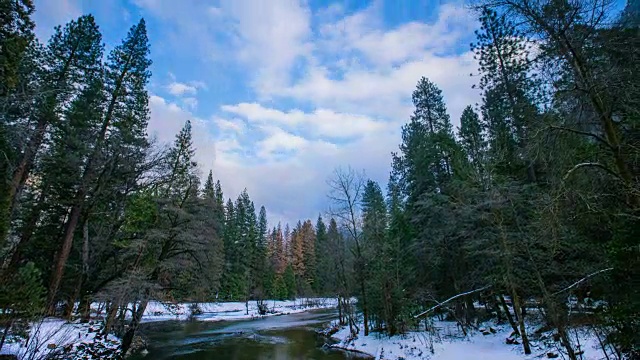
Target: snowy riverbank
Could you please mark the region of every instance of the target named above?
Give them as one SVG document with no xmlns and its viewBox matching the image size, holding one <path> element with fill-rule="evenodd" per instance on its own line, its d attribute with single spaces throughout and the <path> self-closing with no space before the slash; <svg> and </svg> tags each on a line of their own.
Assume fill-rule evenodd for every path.
<svg viewBox="0 0 640 360">
<path fill-rule="evenodd" d="M 0 354 L 14 354 L 20 359 L 41 359 L 50 354 L 58 352 L 70 353 L 91 347 L 91 352 L 113 353 L 120 343 L 120 339 L 112 335 L 105 337 L 98 335 L 101 329 L 101 319 L 104 315 L 102 304 L 92 304 L 92 316 L 94 320 L 88 323 L 70 322 L 55 318 L 47 318 L 37 322 L 33 322 L 28 330 L 28 340 L 10 337 L 0 351 Z M 202 303 L 198 303 L 197 307 L 190 303 L 175 304 L 156 302 L 149 303 L 143 317 L 142 322 L 149 322 L 175 320 L 187 320 L 191 318 L 201 321 L 231 321 L 297 313 L 318 309 L 333 308 L 337 306 L 337 299 L 323 298 L 300 299 L 283 301 L 271 300 L 264 302 L 269 312 L 265 315 L 260 315 L 256 301 L 249 302 L 247 310 L 246 302 Z M 196 314 L 192 314 L 192 310 L 197 309 Z"/>
<path fill-rule="evenodd" d="M 507 325 L 485 324 L 487 330 L 491 327 L 492 331 L 485 331 L 486 335 L 479 331 L 471 330 L 466 338 L 454 322 L 440 321 L 435 320 L 432 335 L 425 331 L 415 332 L 390 337 L 376 333 L 371 333 L 365 337 L 361 325 L 360 331 L 356 337 L 352 338 L 349 327 L 344 327 L 330 337 L 337 342 L 331 347 L 347 350 L 353 350 L 371 355 L 374 359 L 394 360 L 398 359 L 409 360 L 457 360 L 464 359 L 487 360 L 503 360 L 544 359 L 548 358 L 567 359 L 559 343 L 553 341 L 552 333 L 544 333 L 531 336 L 532 355 L 524 355 L 521 345 L 512 345 L 506 344 L 506 339 L 510 337 L 512 329 Z M 595 335 L 586 331 L 578 331 L 579 336 L 572 335 L 577 351 L 583 351 L 582 360 L 600 360 L 606 358 Z M 529 331 L 533 334 L 533 328 Z"/>
<path fill-rule="evenodd" d="M 243 302 L 203 303 L 196 303 L 197 307 L 201 313 L 193 316 L 196 320 L 205 321 L 238 320 L 258 318 L 266 316 L 283 315 L 297 313 L 315 309 L 333 308 L 337 306 L 337 300 L 333 298 L 300 298 L 302 299 L 280 301 L 278 300 L 266 300 L 264 304 L 269 312 L 265 315 L 260 315 L 258 309 L 258 304 L 254 301 L 249 301 L 247 310 L 247 304 Z M 192 303 L 183 303 L 175 305 L 171 304 L 165 304 L 158 302 L 150 302 L 148 305 L 143 317 L 142 322 L 174 320 L 188 320 L 192 315 Z"/>
</svg>

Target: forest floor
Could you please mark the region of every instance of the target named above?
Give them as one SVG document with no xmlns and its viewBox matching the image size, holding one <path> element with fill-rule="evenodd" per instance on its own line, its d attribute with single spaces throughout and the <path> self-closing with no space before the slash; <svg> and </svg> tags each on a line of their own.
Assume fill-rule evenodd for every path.
<svg viewBox="0 0 640 360">
<path fill-rule="evenodd" d="M 400 359 L 407 360 L 459 360 L 463 359 L 486 360 L 502 360 L 545 359 L 551 358 L 568 359 L 563 349 L 558 342 L 553 341 L 553 332 L 534 333 L 541 326 L 532 321 L 528 329 L 533 354 L 525 355 L 519 338 L 517 344 L 507 344 L 506 339 L 511 337 L 512 329 L 508 324 L 485 323 L 478 328 L 485 332 L 471 329 L 465 337 L 455 322 L 443 321 L 433 321 L 433 332 L 415 331 L 391 337 L 377 333 L 370 333 L 369 336 L 364 336 L 362 324 L 359 325 L 360 331 L 356 337 L 352 338 L 349 327 L 343 327 L 331 337 L 337 342 L 332 347 L 366 353 L 377 359 L 392 360 Z M 595 360 L 606 359 L 598 340 L 594 333 L 583 328 L 577 330 L 571 335 L 576 351 L 584 351 L 578 358 L 582 360 Z"/>
<path fill-rule="evenodd" d="M 112 353 L 120 345 L 120 339 L 112 335 L 106 337 L 99 335 L 104 314 L 103 304 L 92 304 L 92 320 L 86 324 L 78 321 L 68 321 L 57 318 L 45 318 L 31 323 L 29 329 L 24 329 L 29 338 L 9 336 L 2 349 L 0 354 L 14 354 L 21 360 L 41 359 L 52 353 L 77 351 L 91 348 L 90 352 L 99 352 Z M 282 301 L 270 300 L 264 302 L 269 312 L 265 315 L 259 315 L 257 303 L 253 301 L 248 302 L 248 314 L 246 302 L 197 303 L 197 311 L 193 316 L 198 321 L 228 321 L 298 313 L 316 309 L 331 308 L 338 306 L 336 299 L 326 298 L 303 299 Z M 192 318 L 192 311 L 195 307 L 190 303 L 182 303 L 176 304 L 156 302 L 149 302 L 143 317 L 142 322 L 177 320 L 187 320 Z"/>
</svg>

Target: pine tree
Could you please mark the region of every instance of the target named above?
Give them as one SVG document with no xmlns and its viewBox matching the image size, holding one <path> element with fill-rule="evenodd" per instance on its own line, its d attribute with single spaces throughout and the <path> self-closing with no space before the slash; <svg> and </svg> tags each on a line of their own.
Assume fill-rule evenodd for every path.
<svg viewBox="0 0 640 360">
<path fill-rule="evenodd" d="M 261 205 L 256 226 L 256 240 L 253 275 L 256 289 L 255 296 L 261 299 L 267 295 L 267 291 L 270 273 L 269 272 L 267 252 L 267 237 L 268 227 L 266 211 L 265 207 Z"/>
<path fill-rule="evenodd" d="M 101 35 L 92 15 L 86 15 L 68 23 L 64 28 L 57 27 L 44 52 L 43 60 L 45 72 L 42 79 L 39 92 L 46 95 L 40 97 L 34 105 L 35 110 L 31 117 L 36 120 L 29 124 L 29 139 L 22 146 L 19 157 L 13 171 L 7 194 L 8 204 L 5 212 L 8 216 L 7 221 L 12 217 L 20 194 L 32 170 L 38 152 L 42 146 L 50 125 L 59 121 L 60 112 L 65 104 L 76 95 L 81 87 L 77 84 L 85 84 L 88 78 L 90 82 L 97 77 L 101 70 L 101 60 L 103 49 L 101 42 Z M 4 237 L 0 241 L 4 241 L 5 234 L 0 234 Z"/>
<path fill-rule="evenodd" d="M 365 186 L 362 199 L 362 240 L 364 256 L 368 259 L 365 274 L 368 290 L 368 303 L 371 319 L 379 324 L 376 328 L 381 328 L 382 322 L 389 327 L 391 333 L 395 333 L 396 321 L 391 305 L 394 285 L 390 276 L 388 263 L 390 254 L 389 244 L 386 239 L 387 223 L 387 215 L 384 197 L 378 184 L 372 180 L 368 180 Z"/>
<path fill-rule="evenodd" d="M 221 185 L 218 179 L 215 184 L 214 195 L 215 199 L 216 211 L 216 215 L 217 220 L 220 224 L 224 225 L 225 221 L 225 207 L 224 196 Z"/>
<path fill-rule="evenodd" d="M 21 0 L 17 1 L 7 0 L 2 0 L 0 3 L 0 13 L 3 15 L 0 21 L 0 99 L 5 97 L 11 92 L 15 91 L 21 81 L 20 76 L 20 64 L 23 60 L 23 56 L 28 50 L 35 38 L 33 31 L 35 25 L 31 18 L 34 11 L 33 1 L 29 0 Z"/>
<path fill-rule="evenodd" d="M 455 142 L 449 117 L 447 113 L 440 89 L 426 78 L 421 78 L 413 95 L 413 102 L 416 107 L 409 123 L 402 127 L 402 143 L 400 147 L 401 155 L 394 155 L 393 165 L 405 193 L 413 204 L 423 193 L 442 191 L 453 171 L 453 159 L 455 151 Z"/>
<path fill-rule="evenodd" d="M 471 177 L 473 181 L 481 186 L 486 186 L 488 181 L 485 168 L 486 158 L 486 144 L 483 136 L 482 127 L 479 117 L 471 106 L 467 106 L 462 113 L 460 121 L 461 125 L 458 132 L 458 136 L 461 148 L 471 165 L 472 170 Z"/>
<path fill-rule="evenodd" d="M 530 182 L 536 182 L 536 175 L 534 165 L 527 152 L 530 128 L 537 118 L 537 111 L 533 104 L 533 99 L 537 86 L 530 76 L 530 63 L 526 44 L 522 35 L 513 24 L 490 8 L 485 7 L 480 18 L 481 28 L 476 34 L 478 42 L 472 46 L 479 61 L 482 76 L 479 87 L 484 90 L 483 119 L 488 132 L 492 157 L 500 174 L 510 176 L 524 169 L 524 175 L 519 179 L 526 179 Z"/>
<path fill-rule="evenodd" d="M 314 287 L 314 291 L 319 295 L 326 296 L 335 291 L 335 286 L 332 286 L 334 275 L 333 277 L 334 266 L 331 257 L 331 251 L 327 233 L 327 227 L 321 215 L 319 215 L 315 226 L 316 232 L 315 236 L 316 266 L 316 271 Z"/>
<path fill-rule="evenodd" d="M 314 288 L 316 280 L 316 268 L 317 264 L 316 251 L 315 245 L 316 241 L 316 232 L 313 225 L 310 220 L 306 220 L 303 224 L 301 231 L 304 269 L 304 273 L 303 277 L 304 283 L 304 290 L 307 294 Z"/>
<path fill-rule="evenodd" d="M 18 146 L 19 130 L 9 124 L 18 122 L 10 118 L 14 117 L 23 120 L 26 111 L 24 99 L 15 99 L 16 96 L 23 97 L 32 96 L 28 72 L 37 73 L 36 64 L 30 60 L 29 53 L 35 50 L 35 37 L 33 31 L 35 25 L 31 18 L 34 8 L 31 0 L 14 1 L 10 0 L 1 0 L 0 5 L 0 11 L 3 15 L 0 20 L 0 106 L 3 110 L 0 116 L 0 250 L 4 247 L 9 229 L 13 208 L 13 184 L 11 184 L 12 169 L 19 154 L 16 150 Z"/>
<path fill-rule="evenodd" d="M 118 148 L 125 149 L 130 145 L 139 147 L 133 151 L 139 152 L 141 147 L 146 147 L 145 131 L 148 119 L 148 96 L 145 88 L 150 76 L 149 67 L 152 62 L 148 59 L 149 47 L 144 20 L 140 20 L 138 24 L 132 27 L 122 44 L 114 48 L 108 58 L 105 70 L 105 87 L 107 94 L 107 102 L 101 125 L 92 152 L 86 161 L 83 172 L 70 214 L 66 223 L 62 243 L 62 248 L 56 260 L 49 287 L 49 296 L 50 310 L 53 310 L 54 300 L 62 278 L 80 216 L 83 210 L 85 198 L 89 190 L 90 183 L 95 180 L 99 158 L 107 143 L 113 136 L 114 142 L 118 144 Z M 93 23 L 93 17 L 87 20 Z M 116 130 L 109 134 L 110 129 Z"/>
<path fill-rule="evenodd" d="M 407 213 L 398 181 L 392 173 L 388 182 L 387 189 L 387 198 L 386 202 L 388 217 L 388 222 L 387 237 L 389 244 L 389 269 L 395 286 L 392 306 L 397 317 L 397 322 L 401 324 L 408 318 L 410 305 L 418 291 L 415 287 L 417 282 L 415 269 L 417 268 L 417 262 L 415 252 L 407 251 L 413 243 L 415 232 Z M 404 329 L 396 324 L 392 323 L 389 329 L 390 334 L 393 330 L 404 331 Z"/>
<path fill-rule="evenodd" d="M 213 174 L 211 170 L 210 170 L 206 180 L 203 188 L 202 195 L 205 199 L 208 199 L 214 202 L 218 201 L 217 200 L 213 181 Z"/>
<path fill-rule="evenodd" d="M 282 228 L 279 222 L 278 225 L 275 236 L 276 236 L 275 241 L 275 270 L 277 274 L 282 274 L 284 271 L 287 264 L 287 260 L 285 248 L 285 236 L 283 235 Z"/>
<path fill-rule="evenodd" d="M 285 270 L 283 276 L 283 280 L 286 297 L 288 299 L 294 299 L 296 295 L 296 289 L 297 287 L 296 282 L 296 278 L 293 267 L 292 265 L 288 265 Z"/>
<path fill-rule="evenodd" d="M 306 271 L 305 267 L 304 256 L 304 236 L 302 222 L 298 221 L 295 228 L 291 231 L 291 241 L 289 259 L 290 257 L 290 263 L 292 266 L 296 279 L 303 279 Z"/>
</svg>

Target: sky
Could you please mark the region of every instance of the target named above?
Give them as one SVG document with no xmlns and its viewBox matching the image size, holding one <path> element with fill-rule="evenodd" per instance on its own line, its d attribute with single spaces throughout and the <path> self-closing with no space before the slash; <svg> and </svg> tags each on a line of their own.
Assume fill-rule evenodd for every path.
<svg viewBox="0 0 640 360">
<path fill-rule="evenodd" d="M 35 0 L 36 33 L 43 42 L 51 35 L 55 26 L 87 13 L 93 13 L 102 32 L 107 51 L 122 41 L 130 27 L 142 18 L 146 20 L 151 47 L 152 77 L 149 87 L 151 115 L 148 132 L 162 142 L 171 142 L 186 120 L 191 119 L 196 156 L 203 178 L 211 170 L 220 181 L 226 197 L 235 198 L 246 187 L 257 208 L 264 205 L 271 225 L 316 217 L 328 209 L 327 181 L 336 167 L 352 167 L 366 172 L 367 177 L 385 186 L 390 172 L 391 154 L 401 143 L 401 128 L 412 112 L 411 94 L 420 78 L 427 77 L 441 88 L 453 123 L 457 129 L 461 110 L 480 101 L 480 93 L 471 87 L 477 80 L 477 64 L 469 48 L 478 25 L 476 18 L 462 3 L 421 0 L 94 0 Z"/>
</svg>

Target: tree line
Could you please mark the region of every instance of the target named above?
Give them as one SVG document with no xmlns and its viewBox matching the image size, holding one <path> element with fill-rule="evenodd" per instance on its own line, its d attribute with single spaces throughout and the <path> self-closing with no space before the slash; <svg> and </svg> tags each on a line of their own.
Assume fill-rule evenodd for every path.
<svg viewBox="0 0 640 360">
<path fill-rule="evenodd" d="M 638 245 L 640 214 L 638 107 L 638 13 L 629 5 L 618 18 L 612 18 L 611 3 L 593 0 L 579 2 L 515 0 L 488 1 L 475 6 L 481 26 L 471 47 L 480 66 L 476 75 L 483 100 L 464 109 L 459 128 L 454 129 L 440 88 L 428 79 L 420 78 L 412 95 L 415 111 L 403 128 L 400 149 L 392 155 L 392 169 L 386 189 L 352 168 L 337 168 L 328 181 L 331 209 L 314 221 L 306 219 L 294 225 L 268 225 L 265 207 L 257 210 L 246 189 L 236 200 L 226 199 L 212 173 L 201 180 L 191 138 L 191 124 L 187 121 L 172 144 L 159 144 L 147 135 L 150 52 L 144 19 L 131 27 L 122 42 L 105 55 L 101 34 L 93 16 L 85 15 L 58 27 L 45 45 L 34 36 L 32 0 L 0 0 L 0 169 L 5 181 L 0 181 L 0 255 L 2 260 L 0 302 L 5 335 L 20 322 L 48 314 L 89 320 L 91 303 L 105 303 L 104 333 L 115 333 L 123 338 L 122 352 L 126 354 L 149 300 L 192 301 L 283 299 L 309 295 L 338 296 L 340 321 L 356 330 L 403 333 L 433 313 L 445 312 L 466 329 L 473 326 L 480 315 L 474 303 L 481 301 L 493 315 L 510 323 L 528 354 L 527 308 L 535 303 L 571 359 L 579 358 L 568 331 L 578 323 L 589 323 L 604 344 L 620 356 L 637 352 L 640 307 Z M 590 304 L 590 313 L 568 312 L 568 296 Z M 356 297 L 357 314 L 350 299 Z"/>
<path fill-rule="evenodd" d="M 330 182 L 334 213 L 345 231 L 352 256 L 353 274 L 346 287 L 357 297 L 364 334 L 378 330 L 392 335 L 416 327 L 424 318 L 442 312 L 460 324 L 463 330 L 474 327 L 480 315 L 474 303 L 485 304 L 487 312 L 510 324 L 527 354 L 532 353 L 527 333 L 528 309 L 537 308 L 571 360 L 581 357 L 570 332 L 575 326 L 588 324 L 605 349 L 605 358 L 638 355 L 640 302 L 639 271 L 640 190 L 638 81 L 640 60 L 639 14 L 632 1 L 617 18 L 609 1 L 563 1 L 498 0 L 473 4 L 481 26 L 471 47 L 479 66 L 476 76 L 483 101 L 464 108 L 458 129 L 454 129 L 440 88 L 427 78 L 420 78 L 412 95 L 415 111 L 402 129 L 402 140 L 398 151 L 392 154 L 392 169 L 386 190 L 351 168 L 337 171 Z M 571 309 L 570 297 L 589 311 Z M 360 330 L 350 323 L 354 335 Z"/>
<path fill-rule="evenodd" d="M 106 304 L 102 333 L 115 333 L 123 339 L 121 351 L 126 354 L 149 300 L 192 301 L 288 299 L 300 295 L 327 294 L 332 293 L 331 269 L 316 252 L 328 251 L 329 242 L 338 235 L 335 222 L 326 227 L 320 217 L 316 226 L 307 220 L 294 226 L 268 228 L 265 208 L 256 209 L 246 190 L 235 199 L 225 201 L 221 185 L 211 173 L 201 180 L 191 136 L 191 125 L 188 120 L 171 144 L 160 144 L 146 134 L 149 114 L 147 85 L 151 76 L 150 48 L 144 18 L 130 28 L 123 41 L 106 54 L 99 27 L 92 15 L 85 15 L 56 28 L 46 45 L 35 38 L 32 0 L 1 0 L 0 5 L 0 165 L 0 255 L 2 260 L 0 302 L 3 338 L 29 320 L 51 315 L 90 320 L 92 303 Z"/>
</svg>

